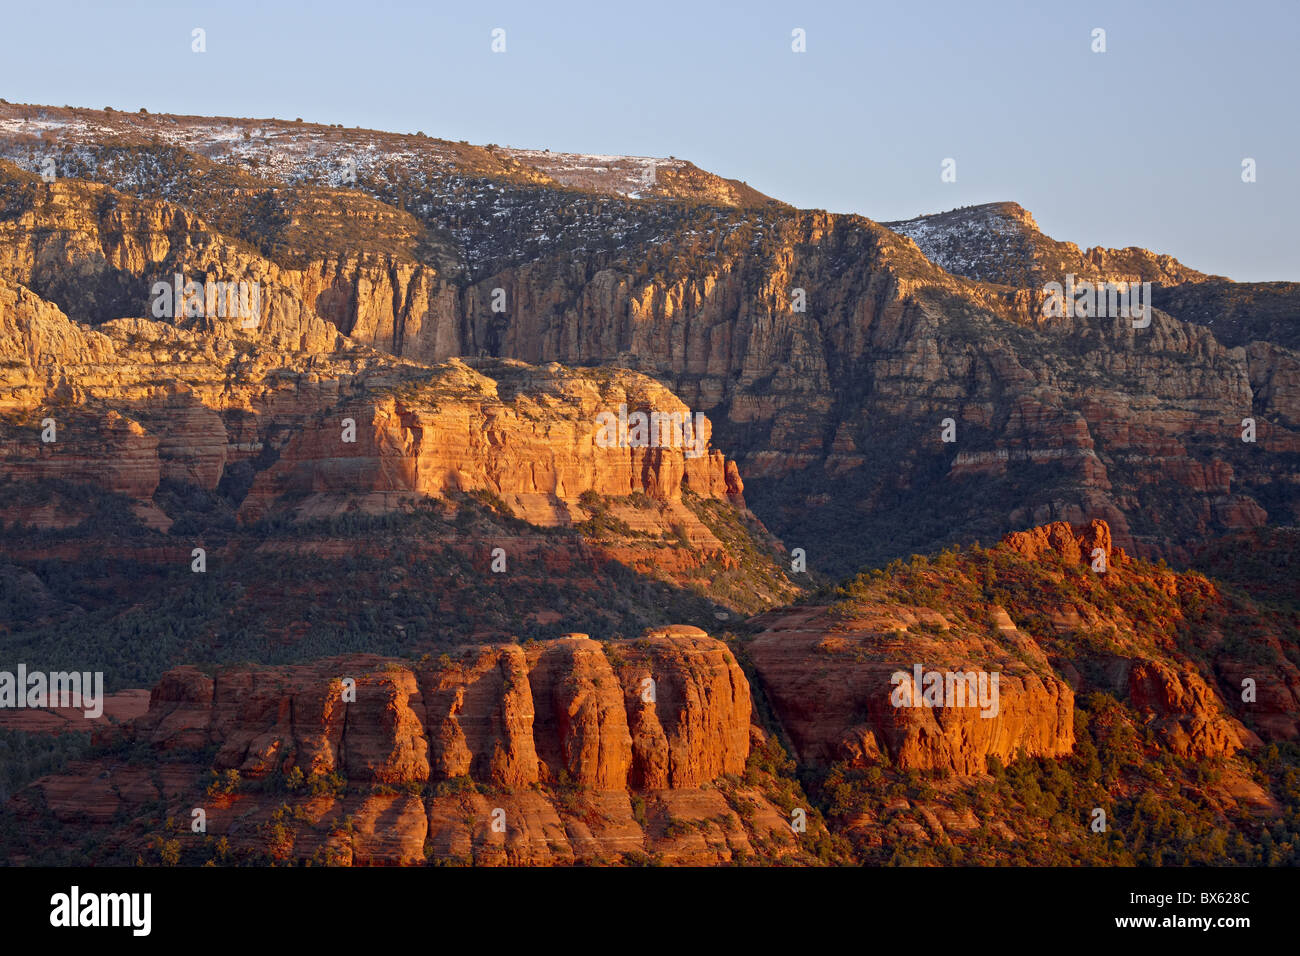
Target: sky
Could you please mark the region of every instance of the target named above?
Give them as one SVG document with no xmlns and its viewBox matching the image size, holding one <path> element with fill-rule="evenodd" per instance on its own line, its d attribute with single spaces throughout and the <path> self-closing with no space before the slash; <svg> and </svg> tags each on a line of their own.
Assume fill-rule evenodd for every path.
<svg viewBox="0 0 1300 956">
<path fill-rule="evenodd" d="M 675 156 L 797 206 L 859 213 L 884 222 L 983 202 L 1014 200 L 1030 210 L 1044 233 L 1086 247 L 1139 245 L 1174 256 L 1190 267 L 1243 281 L 1300 280 L 1300 125 L 1298 115 L 1300 0 L 1066 2 L 883 2 L 872 0 L 725 3 L 710 0 L 588 3 L 396 2 L 90 2 L 3 2 L 7 36 L 0 62 L 0 95 L 11 102 L 312 121 L 555 151 Z M 193 52 L 193 29 L 205 30 L 206 53 Z M 1256 182 L 1242 182 L 1242 162 L 1254 159 Z M 945 159 L 955 159 L 955 182 L 940 178 Z M 804 30 L 806 52 L 792 51 L 794 29 Z M 504 30 L 505 52 L 492 52 L 495 29 Z M 1105 31 L 1105 52 L 1093 52 L 1097 28 Z"/>
</svg>

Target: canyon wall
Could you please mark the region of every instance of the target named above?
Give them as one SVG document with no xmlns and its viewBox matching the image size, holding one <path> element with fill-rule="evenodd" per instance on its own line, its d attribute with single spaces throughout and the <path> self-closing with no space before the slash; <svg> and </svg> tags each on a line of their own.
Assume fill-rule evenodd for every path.
<svg viewBox="0 0 1300 956">
<path fill-rule="evenodd" d="M 455 862 L 485 864 L 561 864 L 649 860 L 699 865 L 755 858 L 757 841 L 775 855 L 794 851 L 795 838 L 781 812 L 758 791 L 735 780 L 746 768 L 752 731 L 749 684 L 728 648 L 696 628 L 675 626 L 652 630 L 636 641 L 598 642 L 581 635 L 532 644 L 465 647 L 440 660 L 415 662 L 359 655 L 290 667 L 231 668 L 209 675 L 188 666 L 169 671 L 151 693 L 148 713 L 119 728 L 102 728 L 98 738 L 111 747 L 114 739 L 158 753 L 163 772 L 150 783 L 131 764 L 106 758 L 38 782 L 39 799 L 57 819 L 81 819 L 110 843 L 136 841 L 130 829 L 114 830 L 113 820 L 158 797 L 189 821 L 192 806 L 205 809 L 208 835 L 223 840 L 228 852 L 263 852 L 280 859 L 356 865 Z M 36 812 L 31 790 L 17 800 L 19 814 Z M 210 768 L 213 784 L 203 793 L 192 782 Z M 194 763 L 195 755 L 211 753 L 210 763 Z"/>
</svg>

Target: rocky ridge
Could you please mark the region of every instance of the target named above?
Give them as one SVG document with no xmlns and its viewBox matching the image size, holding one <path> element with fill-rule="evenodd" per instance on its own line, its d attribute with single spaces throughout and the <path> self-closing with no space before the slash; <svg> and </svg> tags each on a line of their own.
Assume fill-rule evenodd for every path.
<svg viewBox="0 0 1300 956">
<path fill-rule="evenodd" d="M 1174 258 L 1137 247 L 1114 249 L 1095 247 L 1083 251 L 1074 243 L 1055 240 L 1042 233 L 1030 212 L 1015 202 L 996 202 L 882 224 L 914 241 L 929 259 L 950 272 L 980 281 L 1023 288 L 1039 288 L 1047 281 L 1063 282 L 1067 274 L 1093 282 L 1147 282 L 1167 286 L 1221 279 L 1188 268 Z"/>
<path fill-rule="evenodd" d="M 750 503 L 774 532 L 826 538 L 834 527 L 853 531 L 814 561 L 823 572 L 842 573 L 869 561 L 1045 522 L 1103 517 L 1134 553 L 1180 559 L 1204 536 L 1294 520 L 1293 486 L 1286 478 L 1296 448 L 1298 361 L 1288 346 L 1256 341 L 1230 349 L 1202 325 L 1180 322 L 1157 309 L 1150 328 L 1135 330 L 1119 319 L 1042 319 L 1038 292 L 955 276 L 933 265 L 910 240 L 863 218 L 761 206 L 738 208 L 672 199 L 623 199 L 566 191 L 485 158 L 457 161 L 475 177 L 429 179 L 423 154 L 366 169 L 346 188 L 325 174 L 335 153 L 370 149 L 364 135 L 344 130 L 301 137 L 292 169 L 248 163 L 241 149 L 188 153 L 214 126 L 174 117 L 177 134 L 161 154 L 140 129 L 127 157 L 87 125 L 63 158 L 68 173 L 104 179 L 130 194 L 104 193 L 81 180 L 45 184 L 15 171 L 18 212 L 3 223 L 12 252 L 7 274 L 84 322 L 147 313 L 151 282 L 177 272 L 258 281 L 266 288 L 267 316 L 252 335 L 282 349 L 333 350 L 340 335 L 423 363 L 479 354 L 579 366 L 613 363 L 651 375 L 709 418 L 750 484 Z M 1103 256 L 1107 273 L 1193 281 L 1173 265 Z M 899 494 L 903 510 L 950 516 L 942 527 L 892 528 L 880 503 Z M 215 191 L 176 189 L 168 162 L 192 176 L 235 177 Z M 34 170 L 40 156 L 11 132 L 7 154 Z M 947 417 L 960 425 L 953 444 L 932 440 Z M 73 287 L 58 278 L 87 268 L 96 279 Z M 1245 417 L 1258 423 L 1253 446 L 1239 440 Z M 991 512 L 971 505 L 981 499 L 1005 503 Z M 175 208 L 179 198 L 201 214 Z"/>
<path fill-rule="evenodd" d="M 147 715 L 100 735 L 105 747 L 142 745 L 159 754 L 165 772 L 148 786 L 131 766 L 107 759 L 75 767 L 79 776 L 46 778 L 19 800 L 18 814 L 44 807 L 56 820 L 89 823 L 113 850 L 152 856 L 150 840 L 132 827 L 116 829 L 113 820 L 140 816 L 143 802 L 162 798 L 171 814 L 190 819 L 192 806 L 205 809 L 209 847 L 219 840 L 218 855 L 359 865 L 449 862 L 520 865 L 629 862 L 644 859 L 696 865 L 799 853 L 782 812 L 754 787 L 741 784 L 751 740 L 749 684 L 727 647 L 693 627 L 668 627 L 627 642 L 595 642 L 583 635 L 523 646 L 463 648 L 439 661 L 410 662 L 355 655 L 291 668 L 233 668 L 209 676 L 191 667 L 172 670 L 153 690 Z M 194 786 L 208 774 L 206 792 Z"/>
<path fill-rule="evenodd" d="M 890 852 L 927 859 L 939 846 L 963 859 L 1011 860 L 1024 853 L 1129 854 L 1152 793 L 1187 816 L 1184 826 L 1247 833 L 1289 814 L 1285 786 L 1260 775 L 1270 752 L 1297 739 L 1300 673 L 1288 647 L 1297 626 L 1193 573 L 1179 573 L 1130 557 L 1097 520 L 1081 527 L 1058 523 L 1014 534 L 992 549 L 957 550 L 858 576 L 830 600 L 762 613 L 725 644 L 692 627 L 653 628 L 638 640 L 593 641 L 581 634 L 550 641 L 458 647 L 436 660 L 350 655 L 290 666 L 174 667 L 154 686 L 147 713 L 119 727 L 98 727 L 96 754 L 26 788 L 10 805 L 27 829 L 57 829 L 75 818 L 103 839 L 101 853 L 164 863 L 173 853 L 190 862 L 310 861 L 339 864 L 500 863 L 546 865 L 578 863 L 883 862 Z M 969 701 L 924 708 L 894 706 L 892 674 L 924 670 L 999 673 L 996 713 L 985 716 Z M 1058 791 L 1065 772 L 1070 816 L 1036 806 L 1040 786 Z M 195 806 L 207 812 L 208 835 L 194 838 L 164 821 L 185 819 Z M 1118 836 L 1097 841 L 1085 808 L 1105 806 Z M 1254 621 L 1253 656 L 1233 650 L 1242 619 Z M 1024 787 L 988 804 L 989 788 L 1008 787 L 1008 773 Z M 806 833 L 790 827 L 792 807 L 810 812 Z M 1244 676 L 1257 684 L 1257 697 L 1239 694 Z M 808 790 L 791 778 L 798 765 Z"/>
</svg>

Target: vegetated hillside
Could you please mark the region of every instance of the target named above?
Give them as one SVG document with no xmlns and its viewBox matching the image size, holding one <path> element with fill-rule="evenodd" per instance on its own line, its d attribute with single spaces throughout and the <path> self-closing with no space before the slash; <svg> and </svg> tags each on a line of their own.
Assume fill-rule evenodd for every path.
<svg viewBox="0 0 1300 956">
<path fill-rule="evenodd" d="M 835 834 L 851 842 L 855 858 L 867 863 L 1058 864 L 1295 864 L 1300 847 L 1300 614 L 1257 603 L 1235 588 L 1132 558 L 1113 546 L 1104 523 L 1084 528 L 1055 525 L 1013 535 L 995 548 L 953 549 L 862 574 L 819 603 L 770 612 L 753 619 L 740 656 L 752 662 L 755 691 L 801 765 L 801 778 Z M 924 670 L 1000 670 L 1001 708 L 993 720 L 970 708 L 894 708 L 890 702 L 892 672 Z M 1091 570 L 1097 548 L 1108 558 L 1105 574 Z M 1106 830 L 1093 831 L 1096 809 L 1105 812 Z"/>
<path fill-rule="evenodd" d="M 1208 541 L 1197 551 L 1193 559 L 1194 568 L 1211 577 L 1240 589 L 1265 607 L 1276 605 L 1288 610 L 1295 610 L 1300 603 L 1300 591 L 1297 587 L 1295 569 L 1300 553 L 1300 527 L 1283 528 L 1260 528 L 1234 535 Z"/>
<path fill-rule="evenodd" d="M 1184 321 L 1197 323 L 1211 328 L 1218 339 L 1228 345 L 1248 347 L 1257 342 L 1267 342 L 1293 350 L 1300 349 L 1300 283 L 1287 282 L 1238 283 L 1219 281 L 1199 283 L 1159 289 L 1153 294 L 1156 306 Z"/>
<path fill-rule="evenodd" d="M 265 179 L 292 185 L 307 181 L 334 186 L 351 184 L 359 173 L 372 176 L 379 167 L 427 170 L 444 183 L 478 178 L 562 186 L 611 196 L 694 199 L 739 206 L 781 205 L 741 181 L 724 178 L 675 157 L 639 157 L 569 153 L 453 142 L 426 136 L 275 119 L 188 116 L 0 103 L 0 131 L 8 141 L 7 150 L 20 157 L 59 155 L 59 162 L 81 163 L 81 172 L 99 167 L 105 158 L 100 148 L 165 147 L 215 160 L 220 166 L 241 166 Z M 178 179 L 170 199 L 187 196 L 184 182 Z M 137 170 L 140 184 L 151 177 L 148 171 Z"/>
<path fill-rule="evenodd" d="M 697 167 L 688 161 L 675 158 L 639 157 L 565 153 L 507 148 L 501 151 L 511 158 L 539 169 L 561 185 L 628 198 L 691 199 L 722 205 L 749 207 L 781 204 L 740 181 L 723 178 Z"/>
</svg>

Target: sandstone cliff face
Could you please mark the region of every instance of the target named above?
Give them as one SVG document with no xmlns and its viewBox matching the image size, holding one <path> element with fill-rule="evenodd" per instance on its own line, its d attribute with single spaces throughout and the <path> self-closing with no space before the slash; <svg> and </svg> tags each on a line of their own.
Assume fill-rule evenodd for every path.
<svg viewBox="0 0 1300 956">
<path fill-rule="evenodd" d="M 219 745 L 213 769 L 234 769 L 250 779 L 298 767 L 306 774 L 337 772 L 355 781 L 396 784 L 469 777 L 485 784 L 513 787 L 567 781 L 590 790 L 688 789 L 743 770 L 749 749 L 750 701 L 748 683 L 727 647 L 696 628 L 682 627 L 654 630 L 638 641 L 604 645 L 579 634 L 559 641 L 465 649 L 447 664 L 412 665 L 370 657 L 334 659 L 290 667 L 224 671 L 211 679 L 188 667 L 170 671 L 152 692 L 149 713 L 134 723 L 133 736 L 161 749 Z M 355 701 L 345 700 L 344 679 L 354 681 Z"/>
<path fill-rule="evenodd" d="M 264 514 L 278 493 L 442 495 L 448 491 L 491 491 L 511 503 L 523 517 L 540 524 L 566 523 L 584 492 L 623 497 L 638 493 L 680 505 L 682 492 L 743 503 L 743 484 L 735 465 L 708 445 L 712 426 L 700 415 L 690 436 L 668 432 L 646 447 L 601 445 L 601 416 L 640 412 L 688 417 L 694 414 L 672 393 L 647 378 L 629 372 L 573 373 L 554 365 L 534 370 L 519 362 L 489 362 L 481 373 L 458 361 L 434 370 L 360 353 L 278 355 L 260 344 L 243 349 L 149 320 L 118 320 L 91 332 L 20 286 L 0 285 L 0 345 L 8 365 L 0 389 L 0 406 L 17 417 L 3 444 L 8 469 L 17 477 L 57 477 L 94 482 L 131 497 L 149 498 L 162 478 L 177 478 L 215 489 L 228 464 L 251 458 L 268 443 L 278 448 L 279 459 L 260 475 L 244 507 L 251 518 Z M 48 415 L 62 428 L 54 442 L 41 443 L 39 422 Z M 344 441 L 343 419 L 354 421 L 356 441 Z M 681 507 L 676 517 L 697 525 Z"/>
<path fill-rule="evenodd" d="M 111 342 L 106 338 L 82 326 L 69 322 L 58 308 L 22 286 L 0 281 L 0 358 L 5 364 L 5 385 L 14 381 L 9 377 L 21 369 L 43 370 L 76 356 L 79 361 L 91 364 L 110 361 L 114 354 Z"/>
<path fill-rule="evenodd" d="M 146 712 L 123 731 L 98 730 L 111 756 L 80 762 L 18 794 L 9 807 L 25 825 L 89 826 L 102 846 L 156 863 L 155 838 L 169 839 L 141 808 L 162 801 L 169 816 L 184 820 L 195 806 L 207 811 L 209 850 L 217 862 L 273 860 L 363 865 L 435 862 L 543 865 L 647 861 L 704 864 L 747 860 L 808 862 L 806 841 L 789 828 L 789 798 L 755 786 L 750 777 L 772 754 L 754 720 L 749 684 L 728 647 L 692 627 L 649 630 L 639 641 L 596 642 L 575 634 L 558 641 L 467 647 L 434 662 L 355 655 L 293 666 L 172 669 L 155 686 Z M 784 608 L 755 618 L 740 641 L 772 723 L 800 763 L 828 770 L 831 799 L 852 781 L 900 781 L 911 770 L 949 770 L 928 795 L 854 790 L 830 812 L 834 828 L 870 859 L 904 845 L 966 841 L 983 826 L 993 828 L 1005 846 L 1061 838 L 1059 821 L 1020 819 L 1016 807 L 978 808 L 948 802 L 1006 778 L 992 766 L 1027 755 L 1067 759 L 1077 750 L 1076 706 L 1089 713 L 1087 739 L 1123 764 L 1168 752 L 1185 762 L 1221 758 L 1224 777 L 1212 786 L 1173 774 L 1212 813 L 1276 814 L 1278 805 L 1237 754 L 1261 743 L 1238 716 L 1270 740 L 1294 736 L 1294 672 L 1275 643 L 1254 663 L 1225 652 L 1223 627 L 1241 614 L 1210 581 L 1135 560 L 1115 545 L 1104 522 L 1031 528 L 988 550 L 974 549 L 859 576 L 833 605 Z M 995 713 L 976 697 L 924 707 L 896 706 L 894 674 L 927 671 L 999 674 Z M 1243 675 L 1259 683 L 1259 707 L 1232 702 Z M 1136 799 L 1150 780 L 1111 785 L 1110 800 Z M 115 755 L 143 750 L 155 756 L 146 767 Z M 1097 735 L 1097 724 L 1127 726 L 1128 736 Z M 1105 574 L 1091 570 L 1096 549 L 1108 557 Z M 206 793 L 193 782 L 208 770 L 216 774 Z M 355 681 L 356 700 L 344 696 L 345 678 Z M 1180 618 L 1193 634 L 1175 641 Z"/>
<path fill-rule="evenodd" d="M 148 712 L 114 733 L 175 757 L 213 747 L 212 771 L 234 771 L 241 785 L 198 793 L 168 777 L 162 796 L 178 807 L 206 807 L 210 832 L 238 848 L 264 850 L 279 858 L 350 864 L 407 864 L 441 860 L 481 863 L 546 864 L 606 861 L 655 855 L 672 863 L 715 863 L 755 855 L 754 840 L 793 851 L 795 839 L 780 811 L 751 789 L 715 786 L 721 778 L 744 772 L 749 751 L 751 707 L 747 680 L 728 648 L 694 627 L 669 627 L 649 632 L 637 641 L 598 643 L 583 635 L 537 644 L 465 648 L 449 661 L 416 663 L 356 655 L 292 667 L 227 669 L 210 677 L 188 666 L 172 670 L 153 688 Z M 100 777 L 79 765 L 71 776 L 45 778 L 36 785 L 56 816 L 83 812 L 76 802 L 90 799 L 98 824 L 145 796 L 127 768 L 108 766 Z M 274 815 L 275 800 L 257 797 L 258 781 L 276 781 L 297 770 L 310 782 L 334 773 L 346 779 L 347 789 L 289 790 L 292 815 Z M 98 794 L 105 779 L 115 795 Z"/>
<path fill-rule="evenodd" d="M 1002 542 L 1003 546 L 1029 560 L 1036 561 L 1048 555 L 1057 557 L 1069 564 L 1091 564 L 1098 557 L 1104 557 L 1107 572 L 1112 565 L 1122 564 L 1126 557 L 1123 550 L 1113 547 L 1109 525 L 1099 519 L 1095 519 L 1084 527 L 1076 528 L 1065 522 L 1059 522 L 1008 535 Z"/>
<path fill-rule="evenodd" d="M 435 345 L 450 334 L 444 327 L 455 314 L 455 294 L 436 280 L 436 269 L 378 253 L 339 253 L 307 260 L 301 268 L 286 268 L 211 227 L 194 213 L 170 203 L 130 197 L 93 183 L 69 179 L 42 185 L 31 176 L 14 187 L 24 207 L 18 215 L 0 222 L 0 278 L 28 287 L 82 322 L 100 322 L 123 317 L 161 317 L 154 285 L 194 282 L 256 282 L 261 306 L 254 326 L 245 328 L 241 315 L 194 316 L 177 309 L 174 293 L 165 316 L 177 324 L 245 341 L 253 338 L 276 348 L 315 352 L 331 352 L 343 342 L 342 332 L 355 332 L 355 339 L 401 355 L 393 330 L 400 327 L 414 343 L 428 338 Z"/>
<path fill-rule="evenodd" d="M 1108 520 L 1120 545 L 1133 553 L 1178 558 L 1205 535 L 1295 520 L 1295 499 L 1284 461 L 1298 449 L 1295 356 L 1285 347 L 1227 348 L 1209 329 L 1156 314 L 1147 330 L 1109 319 L 1043 320 L 1035 291 L 958 278 L 929 263 L 910 239 L 858 217 L 775 208 L 684 207 L 555 191 L 549 176 L 516 160 L 431 141 L 383 167 L 370 146 L 341 133 L 279 128 L 235 146 L 187 118 L 167 132 L 168 149 L 204 147 L 227 173 L 264 176 L 262 194 L 276 216 L 294 221 L 259 261 L 222 246 L 202 220 L 161 211 L 160 199 L 179 196 L 170 181 L 105 162 L 72 171 L 134 190 L 131 202 L 176 240 L 128 228 L 142 213 L 121 214 L 134 251 L 125 255 L 66 187 L 58 193 L 65 212 L 41 211 L 40 219 L 77 220 L 46 241 L 31 237 L 32 223 L 10 225 L 9 238 L 18 251 L 53 243 L 51 255 L 71 263 L 80 255 L 110 291 L 151 271 L 180 264 L 209 274 L 220 265 L 268 283 L 269 318 L 253 334 L 279 346 L 320 348 L 334 330 L 388 352 L 426 362 L 483 354 L 578 365 L 613 362 L 653 375 L 693 407 L 709 413 L 720 439 L 763 493 L 750 498 L 774 532 L 818 538 L 842 529 L 855 544 L 818 566 L 836 574 L 910 550 L 929 551 L 952 536 L 970 539 L 1053 521 Z M 1038 238 L 1027 212 L 989 212 L 1025 243 L 1025 267 L 1188 284 L 1206 277 L 1143 250 L 1089 250 Z M 906 511 L 941 511 L 952 516 L 945 535 L 915 527 L 901 534 L 878 517 L 886 500 Z M 44 287 L 22 251 L 10 273 L 82 317 L 57 284 Z M 340 157 L 355 154 L 364 172 L 354 189 L 328 198 Z M 94 152 L 96 135 L 80 116 L 62 117 L 67 136 Z M 956 443 L 939 442 L 940 423 L 951 417 L 958 426 Z M 1257 418 L 1258 442 L 1240 441 L 1241 420 Z M 995 519 L 975 501 L 1014 502 Z M 15 141 L 4 150 L 29 166 L 32 157 Z M 367 195 L 397 208 L 389 216 L 363 202 Z M 980 254 L 1007 259 L 996 241 Z M 106 272 L 100 261 L 122 263 L 121 272 Z M 357 234 L 339 224 L 365 223 Z"/>
<path fill-rule="evenodd" d="M 1165 747 L 1180 756 L 1192 759 L 1230 755 L 1244 747 L 1257 745 L 1260 739 L 1247 729 L 1191 663 L 1176 656 L 1162 659 L 1144 656 L 1157 651 L 1169 653 L 1169 644 L 1155 640 L 1142 649 L 1141 640 L 1152 636 L 1140 633 L 1140 624 L 1130 622 L 1138 640 L 1125 643 L 1133 649 L 1131 655 L 1109 661 L 1110 690 L 1120 693 L 1144 721 L 1154 726 Z M 1180 581 L 1153 576 L 1148 568 L 1138 568 L 1122 550 L 1112 545 L 1107 523 L 1095 520 L 1086 526 L 1073 526 L 1063 522 L 1008 535 L 1001 546 L 1033 562 L 1058 561 L 1093 569 L 1098 551 L 1104 555 L 1107 579 L 1143 592 L 1160 593 L 1177 601 L 1183 596 L 1197 603 L 1215 596 L 1213 586 L 1200 581 L 1204 596 L 1187 587 L 1187 595 L 1180 595 Z M 1054 611 L 1051 622 L 1059 633 L 1107 623 L 1118 634 L 1119 614 L 1104 622 L 1096 614 L 1087 625 L 1073 608 L 1064 615 Z M 1255 668 L 1256 678 L 1267 682 L 1272 697 L 1292 679 L 1292 668 L 1284 664 L 1279 668 Z M 1231 701 L 1231 683 L 1222 686 Z"/>
<path fill-rule="evenodd" d="M 753 619 L 758 631 L 746 645 L 763 690 L 802 761 L 825 765 L 842 761 L 850 766 L 891 765 L 903 769 L 941 767 L 963 775 L 983 772 L 991 755 L 1006 763 L 1017 754 L 1063 756 L 1073 752 L 1075 695 L 1101 690 L 1126 704 L 1135 724 L 1152 727 L 1162 747 L 1184 758 L 1227 757 L 1261 742 L 1243 718 L 1274 740 L 1294 737 L 1294 722 L 1278 718 L 1294 696 L 1296 671 L 1279 648 L 1247 666 L 1228 651 L 1221 628 L 1237 613 L 1209 581 L 1137 562 L 1113 544 L 1107 523 L 1097 520 L 1079 527 L 1063 522 L 1011 534 L 979 564 L 927 563 L 910 578 L 863 574 L 834 604 L 778 609 Z M 1000 673 L 997 712 L 960 697 L 933 707 L 899 706 L 892 675 L 912 677 L 918 664 L 923 671 Z M 1018 602 L 1010 609 L 973 595 L 1003 587 Z M 1249 676 L 1263 704 L 1241 702 L 1242 678 Z M 1167 637 L 1181 628 L 1197 636 L 1180 642 Z M 910 603 L 917 592 L 931 596 L 925 605 Z"/>
<path fill-rule="evenodd" d="M 939 613 L 924 608 L 865 606 L 856 609 L 848 620 L 819 609 L 780 611 L 758 618 L 764 627 L 748 646 L 759 678 L 801 760 L 822 765 L 841 760 L 858 767 L 885 761 L 901 769 L 943 768 L 958 774 L 983 773 L 990 755 L 1009 763 L 1021 749 L 1030 756 L 1062 756 L 1072 752 L 1074 695 L 1066 682 L 1044 667 L 1041 673 L 1028 669 L 1014 653 L 1015 642 L 1033 643 L 1022 634 L 995 642 L 983 635 L 957 633 Z M 986 717 L 973 699 L 960 706 L 918 707 L 894 706 L 892 674 L 903 672 L 911 681 L 917 663 L 926 671 L 999 673 L 997 710 Z M 941 638 L 930 634 L 927 628 L 943 631 Z"/>
<path fill-rule="evenodd" d="M 0 506 L 0 525 L 73 529 L 106 504 L 87 491 L 126 496 L 138 524 L 166 533 L 173 529 L 177 488 L 220 503 L 198 522 L 217 525 L 208 536 L 190 521 L 185 538 L 132 543 L 115 536 L 110 545 L 120 557 L 165 569 L 188 564 L 190 548 L 218 546 L 227 562 L 245 561 L 249 551 L 323 554 L 339 560 L 383 551 L 363 540 L 266 541 L 258 519 L 269 517 L 299 525 L 351 513 L 363 516 L 405 515 L 436 502 L 453 514 L 467 495 L 516 524 L 493 528 L 467 552 L 459 525 L 409 543 L 440 564 L 439 545 L 461 557 L 507 552 L 513 570 L 535 569 L 537 586 L 587 592 L 620 567 L 681 592 L 697 609 L 674 603 L 672 614 L 709 624 L 714 617 L 693 618 L 715 599 L 735 611 L 771 605 L 797 589 L 773 563 L 777 544 L 746 508 L 738 466 L 711 445 L 711 423 L 661 385 L 638 373 L 617 369 L 575 370 L 503 360 L 452 361 L 433 368 L 352 344 L 335 352 L 285 351 L 234 330 L 186 328 L 151 319 L 113 319 L 90 330 L 24 288 L 1 280 L 0 471 L 23 490 Z M 34 541 L 12 553 L 35 557 L 53 547 L 71 561 L 111 547 L 93 531 L 54 545 Z M 670 423 L 640 436 L 612 434 L 623 411 Z M 546 622 L 554 607 L 507 605 L 497 609 L 518 613 L 516 628 Z M 446 614 L 479 619 L 485 610 L 448 604 Z M 542 528 L 569 529 L 565 541 L 547 540 Z M 233 511 L 239 527 L 224 527 L 223 511 Z M 638 619 L 635 629 L 661 619 Z M 587 605 L 592 595 L 570 594 Z"/>
<path fill-rule="evenodd" d="M 344 402 L 309 423 L 281 448 L 278 462 L 259 474 L 241 510 L 251 520 L 262 515 L 277 496 L 291 493 L 359 495 L 374 493 L 441 496 L 451 491 L 488 491 L 503 498 L 515 513 L 541 527 L 568 523 L 580 511 L 583 494 L 623 497 L 638 493 L 676 504 L 675 517 L 699 525 L 679 503 L 684 489 L 706 498 L 732 499 L 743 506 L 743 485 L 735 468 L 718 450 L 708 449 L 708 420 L 689 446 L 671 436 L 658 447 L 605 447 L 600 429 L 601 415 L 618 416 L 620 408 L 689 417 L 692 412 L 670 392 L 639 376 L 616 373 L 606 383 L 553 366 L 535 370 L 516 362 L 483 367 L 499 381 L 454 361 L 438 374 L 431 389 L 410 388 L 361 402 Z M 345 419 L 355 423 L 355 441 L 345 441 Z"/>
<path fill-rule="evenodd" d="M 1153 717 L 1158 732 L 1169 749 L 1180 756 L 1195 759 L 1232 754 L 1247 743 L 1258 743 L 1258 739 L 1224 711 L 1218 698 L 1202 678 L 1189 668 L 1179 672 L 1169 665 L 1158 661 L 1143 661 L 1135 664 L 1129 674 L 1128 685 L 1129 701 L 1139 713 Z"/>
</svg>

